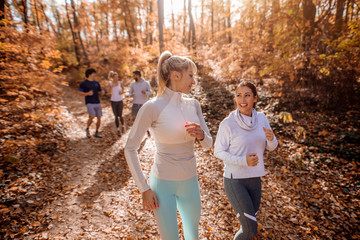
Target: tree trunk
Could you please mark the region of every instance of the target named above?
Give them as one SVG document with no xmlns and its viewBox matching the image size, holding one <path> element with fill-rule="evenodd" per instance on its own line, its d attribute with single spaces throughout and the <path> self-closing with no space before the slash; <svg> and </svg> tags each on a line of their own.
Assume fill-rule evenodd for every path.
<svg viewBox="0 0 360 240">
<path fill-rule="evenodd" d="M 57 24 L 57 30 L 59 34 L 59 37 L 61 37 L 61 32 L 64 28 L 62 24 L 61 18 L 58 10 L 55 6 L 52 10 L 53 10 L 53 13 L 55 17 Z"/>
<path fill-rule="evenodd" d="M 5 0 L 1 0 L 0 3 L 0 21 L 4 19 L 5 13 Z"/>
<path fill-rule="evenodd" d="M 78 65 L 80 65 L 81 59 L 80 51 L 78 45 L 77 41 L 77 37 L 74 31 L 69 14 L 67 0 L 65 0 L 65 6 L 66 14 L 68 21 L 72 36 L 73 40 L 74 47 L 76 58 L 78 62 Z"/>
<path fill-rule="evenodd" d="M 221 9 L 218 8 L 216 13 L 217 19 L 217 32 L 221 32 L 221 14 L 224 12 L 220 11 L 223 10 L 224 9 L 219 10 Z"/>
<path fill-rule="evenodd" d="M 94 33 L 95 31 L 95 35 L 96 45 L 98 53 L 100 52 L 99 38 L 98 35 L 98 21 L 96 11 L 97 7 L 96 9 L 96 3 L 94 0 L 93 5 L 93 13 L 95 28 Z"/>
<path fill-rule="evenodd" d="M 79 7 L 80 11 L 78 11 L 78 18 L 85 20 L 83 21 L 81 29 L 82 29 L 83 35 L 85 39 L 85 46 L 89 46 L 92 39 L 93 39 L 91 33 L 90 35 L 91 30 L 89 22 L 90 17 L 88 14 L 88 12 L 84 13 L 84 9 L 86 9 L 86 6 L 84 5 L 82 0 L 80 0 L 80 5 Z"/>
<path fill-rule="evenodd" d="M 113 17 L 113 26 L 114 38 L 116 42 L 119 42 L 117 31 L 117 21 L 115 17 Z"/>
<path fill-rule="evenodd" d="M 37 6 L 37 0 L 34 0 L 34 16 L 36 24 L 36 26 L 37 26 L 39 30 L 39 34 L 42 35 L 42 29 L 40 25 L 39 17 Z"/>
<path fill-rule="evenodd" d="M 346 6 L 345 21 L 345 25 L 346 27 L 349 19 L 349 8 L 352 0 L 348 0 Z"/>
<path fill-rule="evenodd" d="M 150 0 L 150 9 L 149 7 L 150 15 L 150 23 L 149 21 L 150 26 L 150 30 L 149 35 L 150 43 L 152 46 L 153 42 L 153 11 L 154 13 L 153 7 L 154 9 L 153 4 L 153 0 Z"/>
<path fill-rule="evenodd" d="M 185 46 L 186 40 L 186 22 L 187 18 L 186 5 L 186 0 L 184 0 L 184 7 L 183 22 L 183 35 L 182 42 Z"/>
<path fill-rule="evenodd" d="M 158 0 L 158 19 L 159 37 L 159 48 L 161 54 L 163 51 L 164 45 L 163 34 L 164 16 L 164 0 Z"/>
<path fill-rule="evenodd" d="M 200 35 L 204 34 L 203 33 L 204 25 L 204 4 L 205 6 L 204 1 L 205 0 L 201 0 L 201 12 L 200 19 L 201 17 L 200 22 L 201 26 L 200 27 Z"/>
<path fill-rule="evenodd" d="M 28 23 L 28 15 L 27 10 L 28 12 L 27 4 L 27 0 L 21 0 L 21 4 L 23 8 L 22 11 L 23 9 L 23 16 L 24 26 L 26 30 L 26 32 L 29 32 Z"/>
<path fill-rule="evenodd" d="M 106 38 L 109 39 L 110 39 L 109 28 L 109 4 L 108 0 L 106 2 L 105 22 L 105 24 Z"/>
<path fill-rule="evenodd" d="M 353 18 L 359 19 L 360 13 L 359 15 L 360 11 L 360 8 L 358 8 L 360 7 L 356 8 L 356 4 L 354 0 L 352 0 L 351 4 L 352 6 L 352 8 L 350 20 L 352 21 L 355 19 Z M 356 16 L 358 17 L 355 17 Z"/>
<path fill-rule="evenodd" d="M 173 30 L 172 35 L 176 34 L 175 33 L 175 18 L 173 8 L 173 0 L 171 0 L 171 8 L 172 14 L 171 12 L 172 20 L 172 32 Z"/>
<path fill-rule="evenodd" d="M 192 49 L 195 49 L 196 45 L 196 41 L 195 28 L 194 22 L 192 14 L 192 1 L 190 0 L 188 0 L 188 12 L 190 21 L 189 28 L 189 50 L 191 46 Z"/>
<path fill-rule="evenodd" d="M 49 31 L 50 33 L 50 28 L 51 28 L 55 35 L 56 36 L 58 36 L 59 33 L 57 32 L 55 27 L 51 21 L 49 21 L 49 19 L 46 14 L 44 5 L 41 2 L 40 4 L 41 10 L 43 15 L 44 15 L 45 20 L 48 26 Z"/>
<path fill-rule="evenodd" d="M 123 10 L 122 15 L 123 15 L 125 28 L 128 35 L 129 41 L 132 42 L 133 42 L 133 39 L 132 32 L 129 27 L 128 21 L 126 15 L 126 14 Z"/>
<path fill-rule="evenodd" d="M 313 36 L 314 30 L 314 26 L 316 10 L 316 7 L 312 1 L 313 0 L 305 0 L 304 3 L 303 9 L 304 25 L 305 30 L 304 35 L 305 40 L 304 38 L 303 44 L 306 52 L 310 50 L 311 42 L 311 37 Z"/>
<path fill-rule="evenodd" d="M 73 11 L 73 15 L 75 26 L 75 34 L 77 35 L 77 39 L 78 39 L 84 55 L 85 60 L 85 64 L 88 65 L 90 64 L 88 57 L 87 52 L 84 46 L 81 35 L 80 30 L 80 25 L 77 17 L 76 8 L 74 2 L 74 0 L 70 0 Z"/>
<path fill-rule="evenodd" d="M 2 0 L 0 0 L 5 2 L 5 11 L 3 12 L 4 16 L 3 14 L 4 18 L 5 18 L 5 14 L 9 20 L 9 21 L 14 22 L 14 20 L 13 15 L 11 11 L 9 11 L 11 7 L 11 3 L 8 2 L 10 1 Z M 13 24 L 10 25 L 13 26 Z"/>
<path fill-rule="evenodd" d="M 343 26 L 343 16 L 345 4 L 345 0 L 337 0 L 336 12 L 335 19 L 335 37 L 339 36 L 341 34 Z"/>
<path fill-rule="evenodd" d="M 149 35 L 150 29 L 149 31 L 150 25 L 149 27 L 150 23 L 150 16 L 149 11 L 150 13 L 149 7 L 150 9 L 149 4 L 149 0 L 147 0 L 145 1 L 146 11 L 146 15 L 145 32 L 145 45 L 148 45 L 149 41 Z"/>
<path fill-rule="evenodd" d="M 143 41 L 144 37 L 143 39 L 143 33 L 142 29 L 143 24 L 141 10 L 140 6 L 138 6 L 137 9 L 137 24 L 139 27 L 138 33 L 139 35 L 139 39 L 142 40 L 142 41 L 137 40 L 139 44 L 142 45 Z"/>
<path fill-rule="evenodd" d="M 153 43 L 153 39 L 152 35 L 153 31 L 153 24 L 152 20 L 153 16 L 153 0 L 149 0 L 148 12 L 147 21 L 147 30 L 146 43 L 149 43 L 151 46 Z"/>
<path fill-rule="evenodd" d="M 230 0 L 227 0 L 227 31 L 228 39 L 228 43 L 231 43 L 232 42 L 232 38 L 231 21 L 231 4 Z"/>
<path fill-rule="evenodd" d="M 214 38 L 214 0 L 211 0 L 211 34 L 213 40 Z"/>
<path fill-rule="evenodd" d="M 133 36 L 134 38 L 134 42 L 136 46 L 138 44 L 137 33 L 135 26 L 134 20 L 131 14 L 131 12 L 128 0 L 125 0 L 125 7 L 127 14 L 124 16 L 126 17 L 126 15 L 128 16 L 129 16 L 130 25 Z"/>
</svg>

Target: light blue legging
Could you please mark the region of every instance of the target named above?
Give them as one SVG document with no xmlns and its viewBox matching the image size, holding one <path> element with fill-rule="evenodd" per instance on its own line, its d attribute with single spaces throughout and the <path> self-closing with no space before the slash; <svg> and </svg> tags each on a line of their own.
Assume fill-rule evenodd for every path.
<svg viewBox="0 0 360 240">
<path fill-rule="evenodd" d="M 150 175 L 150 186 L 157 196 L 159 207 L 154 211 L 157 223 L 160 233 L 161 239 L 166 240 L 178 240 L 179 236 L 177 220 L 177 209 L 179 210 L 182 220 L 184 234 L 185 240 L 191 240 L 198 239 L 198 227 L 200 219 L 201 208 L 201 204 L 198 181 L 196 176 L 184 181 L 172 181 L 162 180 Z"/>
</svg>

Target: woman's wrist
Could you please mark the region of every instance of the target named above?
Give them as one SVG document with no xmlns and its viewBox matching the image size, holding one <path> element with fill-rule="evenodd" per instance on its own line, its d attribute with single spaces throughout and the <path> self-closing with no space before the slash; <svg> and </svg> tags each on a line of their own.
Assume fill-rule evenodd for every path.
<svg viewBox="0 0 360 240">
<path fill-rule="evenodd" d="M 198 139 L 199 141 L 203 141 L 205 138 L 205 134 L 203 130 L 202 131 L 203 135 L 201 139 L 199 137 Z"/>
</svg>

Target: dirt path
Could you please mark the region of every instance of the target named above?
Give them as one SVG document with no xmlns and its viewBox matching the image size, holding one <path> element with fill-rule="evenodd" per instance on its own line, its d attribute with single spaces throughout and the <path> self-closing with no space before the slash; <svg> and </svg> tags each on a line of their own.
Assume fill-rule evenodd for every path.
<svg viewBox="0 0 360 240">
<path fill-rule="evenodd" d="M 152 213 L 141 210 L 141 202 L 140 195 L 134 182 L 129 173 L 123 151 L 124 145 L 127 138 L 128 131 L 120 137 L 116 136 L 111 109 L 109 101 L 102 99 L 103 113 L 101 132 L 103 139 L 93 138 L 89 139 L 85 138 L 84 128 L 87 117 L 86 107 L 83 102 L 83 98 L 79 96 L 75 90 L 67 86 L 63 90 L 63 107 L 67 117 L 68 126 L 67 137 L 69 141 L 68 148 L 64 156 L 66 160 L 59 168 L 67 181 L 59 191 L 57 198 L 43 210 L 42 214 L 47 218 L 49 224 L 47 230 L 36 235 L 27 236 L 27 239 L 159 239 L 157 228 Z M 205 152 L 197 146 L 196 150 L 200 188 L 202 203 L 202 212 L 199 229 L 201 239 L 231 239 L 240 226 L 239 222 L 235 219 L 232 209 L 226 198 L 222 183 L 222 163 L 212 155 L 212 151 Z M 151 138 L 145 138 L 139 155 L 145 175 L 149 173 L 155 144 Z M 130 109 L 125 106 L 124 113 L 125 119 L 130 123 Z M 182 235 L 181 219 L 178 218 L 180 233 Z M 261 217 L 262 222 L 266 222 L 264 213 Z M 275 190 L 278 184 L 270 182 Z M 263 230 L 273 227 L 265 225 Z M 265 180 L 266 186 L 271 176 Z M 125 105 L 130 106 L 127 99 Z M 265 205 L 265 209 L 271 207 Z"/>
<path fill-rule="evenodd" d="M 25 239 L 160 239 L 153 214 L 149 212 L 142 211 L 140 195 L 134 182 L 128 170 L 123 150 L 129 129 L 120 137 L 116 136 L 110 104 L 107 100 L 102 100 L 103 114 L 101 132 L 104 138 L 98 139 L 93 137 L 89 139 L 85 138 L 84 128 L 87 117 L 86 108 L 81 97 L 70 87 L 63 87 L 63 111 L 67 117 L 67 137 L 69 141 L 68 148 L 64 156 L 67 161 L 58 167 L 67 181 L 59 191 L 58 197 L 40 213 L 44 215 L 49 224 L 46 230 L 35 235 L 30 235 Z M 224 215 L 231 215 L 231 208 L 226 202 L 225 195 L 222 186 L 217 183 L 222 179 L 221 165 L 211 156 L 211 152 L 204 152 L 197 147 L 198 163 L 200 167 L 199 176 L 203 209 L 200 224 L 200 235 L 202 239 L 230 239 L 232 234 L 232 227 L 228 227 L 229 220 Z M 151 138 L 145 138 L 139 155 L 145 175 L 149 173 L 155 145 Z M 126 121 L 131 124 L 129 108 L 125 107 L 124 114 Z M 178 217 L 180 232 L 182 234 L 180 217 Z M 131 104 L 125 100 L 125 106 Z M 217 214 L 212 216 L 214 209 Z M 217 201 L 224 200 L 226 204 Z M 213 168 L 208 168 L 212 165 L 217 166 Z M 214 221 L 214 216 L 219 218 Z"/>
<path fill-rule="evenodd" d="M 109 101 L 102 99 L 103 119 L 101 131 L 103 139 L 85 138 L 84 128 L 87 117 L 86 108 L 81 97 L 71 87 L 64 87 L 63 111 L 67 116 L 68 132 L 67 130 L 68 148 L 63 156 L 65 160 L 57 166 L 67 183 L 59 183 L 58 196 L 38 214 L 44 216 L 48 225 L 46 230 L 35 235 L 28 235 L 26 239 L 160 239 L 152 212 L 142 211 L 140 195 L 128 170 L 123 151 L 128 131 L 120 137 L 116 135 Z M 258 216 L 259 230 L 256 239 L 346 239 L 349 234 L 342 229 L 348 226 L 338 220 L 342 211 L 340 195 L 333 187 L 329 175 L 334 179 L 342 173 L 337 170 L 328 170 L 316 171 L 305 165 L 297 167 L 290 164 L 289 153 L 294 152 L 302 147 L 278 135 L 280 146 L 275 152 L 265 154 L 267 175 L 262 178 L 262 200 Z M 202 209 L 199 230 L 201 239 L 232 239 L 240 226 L 226 197 L 222 183 L 223 163 L 213 156 L 212 151 L 204 151 L 197 146 L 196 150 Z M 218 114 L 218 109 L 229 111 L 232 106 L 231 94 L 229 89 L 209 81 L 196 88 L 195 93 L 201 103 L 212 133 L 216 134 L 219 123 L 224 116 Z M 154 151 L 154 141 L 150 138 L 145 138 L 139 155 L 145 175 L 149 173 Z M 349 211 L 349 218 L 351 223 L 357 224 L 356 216 Z M 125 107 L 124 113 L 125 119 L 129 122 L 130 109 Z M 131 106 L 129 100 L 125 99 L 125 106 Z M 178 218 L 180 232 L 182 219 Z M 225 103 L 225 96 L 230 96 Z M 323 195 L 313 194 L 317 191 Z"/>
<path fill-rule="evenodd" d="M 151 213 L 141 211 L 139 195 L 128 171 L 123 151 L 128 131 L 120 137 L 116 136 L 111 109 L 109 101 L 102 101 L 103 113 L 101 132 L 104 138 L 98 139 L 93 137 L 89 139 L 85 138 L 84 128 L 87 117 L 86 107 L 83 102 L 83 98 L 79 96 L 74 89 L 67 86 L 64 90 L 64 110 L 68 116 L 68 126 L 67 137 L 69 141 L 69 148 L 65 154 L 66 164 L 60 166 L 67 182 L 59 192 L 58 196 L 43 212 L 49 223 L 47 230 L 39 234 L 27 237 L 27 239 L 133 239 L 142 239 L 145 233 L 157 238 L 157 234 Z M 151 140 L 145 141 L 140 157 L 145 160 L 143 166 L 150 166 L 145 162 L 152 159 L 147 156 L 152 154 L 153 144 Z M 124 115 L 128 120 L 130 111 L 127 107 L 124 111 Z M 92 135 L 95 127 L 93 123 L 92 130 Z M 150 170 L 145 167 L 145 171 Z"/>
</svg>

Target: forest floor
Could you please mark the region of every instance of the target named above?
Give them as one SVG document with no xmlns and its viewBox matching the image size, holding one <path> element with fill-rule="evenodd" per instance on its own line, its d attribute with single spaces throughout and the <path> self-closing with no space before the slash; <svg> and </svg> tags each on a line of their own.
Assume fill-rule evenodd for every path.
<svg viewBox="0 0 360 240">
<path fill-rule="evenodd" d="M 35 169 L 28 170 L 27 175 L 17 176 L 12 165 L 17 163 L 17 158 L 7 154 L 0 175 L 2 180 L 0 209 L 1 223 L 1 236 L 5 239 L 160 239 L 153 214 L 142 210 L 140 195 L 128 170 L 123 150 L 131 124 L 130 110 L 131 100 L 125 99 L 124 115 L 128 126 L 125 133 L 120 137 L 116 135 L 110 103 L 107 99 L 102 98 L 103 114 L 101 132 L 103 139 L 86 138 L 84 130 L 87 117 L 86 108 L 76 89 L 68 86 L 61 86 L 60 93 L 57 97 L 61 102 L 58 107 L 62 116 L 58 121 L 65 130 L 58 138 L 64 137 L 56 146 L 59 150 L 44 148 L 37 142 L 37 149 L 49 156 L 43 165 L 34 165 L 38 167 L 51 164 L 51 168 Z M 344 119 L 334 113 L 323 113 L 319 115 L 299 113 L 293 113 L 294 123 L 282 124 L 275 113 L 276 98 L 265 99 L 270 95 L 266 82 L 260 91 L 263 96 L 260 106 L 267 114 L 279 141 L 279 146 L 275 151 L 265 154 L 267 175 L 262 179 L 263 196 L 258 216 L 259 232 L 256 239 L 360 239 L 359 222 L 360 211 L 359 196 L 360 185 L 358 175 L 359 165 L 357 144 L 353 142 L 359 136 L 350 134 L 358 129 L 358 113 L 348 112 Z M 214 156 L 212 151 L 203 151 L 198 145 L 196 151 L 202 208 L 200 224 L 200 239 L 232 239 L 240 225 L 227 200 L 222 183 L 223 163 Z M 204 115 L 215 140 L 218 124 L 233 109 L 231 93 L 235 84 L 222 85 L 208 77 L 201 80 L 194 92 L 194 96 L 199 100 L 203 108 Z M 148 175 L 154 154 L 154 142 L 152 138 L 144 137 L 139 155 L 145 175 Z M 347 139 L 346 143 L 341 142 L 341 150 L 329 147 L 340 136 Z M 306 138 L 317 139 L 316 144 L 298 136 L 300 127 L 306 128 Z M 343 124 L 351 129 L 341 132 L 333 131 Z M 42 186 L 37 191 L 33 190 L 38 183 Z M 181 220 L 179 216 L 179 228 L 181 233 Z"/>
</svg>

